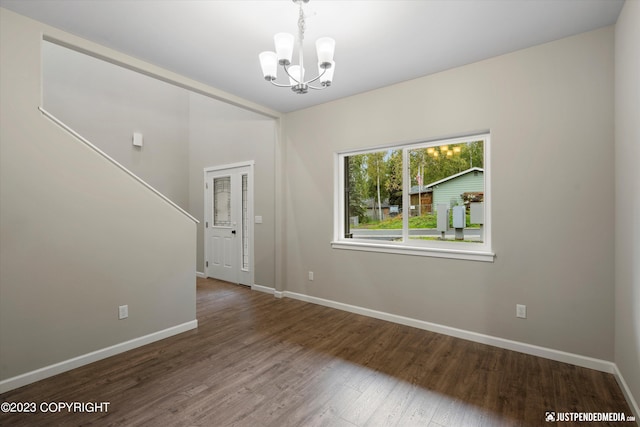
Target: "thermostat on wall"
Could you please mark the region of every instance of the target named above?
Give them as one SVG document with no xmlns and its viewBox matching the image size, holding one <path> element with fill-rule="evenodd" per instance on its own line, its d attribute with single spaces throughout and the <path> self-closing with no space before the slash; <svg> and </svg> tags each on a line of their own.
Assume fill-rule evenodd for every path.
<svg viewBox="0 0 640 427">
<path fill-rule="evenodd" d="M 134 131 L 133 138 L 133 145 L 137 147 L 142 147 L 143 145 L 143 136 L 141 133 L 135 132 Z"/>
</svg>

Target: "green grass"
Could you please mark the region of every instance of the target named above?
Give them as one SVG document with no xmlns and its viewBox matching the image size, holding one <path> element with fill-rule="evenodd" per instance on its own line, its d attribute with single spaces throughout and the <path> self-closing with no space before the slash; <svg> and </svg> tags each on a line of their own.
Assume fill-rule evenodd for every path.
<svg viewBox="0 0 640 427">
<path fill-rule="evenodd" d="M 420 240 L 442 241 L 453 242 L 474 243 L 483 243 L 482 241 L 474 240 L 461 240 L 449 239 L 443 240 L 442 238 L 433 236 L 423 236 L 413 237 L 412 235 L 411 239 Z"/>
<path fill-rule="evenodd" d="M 399 215 L 393 218 L 389 218 L 379 222 L 371 222 L 357 226 L 352 228 L 356 229 L 402 229 L 402 215 Z M 436 229 L 437 227 L 437 215 L 433 214 L 424 214 L 424 215 L 412 217 L 409 218 L 409 229 L 427 228 Z M 468 228 L 479 228 L 479 224 L 469 224 L 469 214 L 467 214 L 466 222 Z M 450 227 L 452 227 L 452 221 L 450 217 Z"/>
</svg>

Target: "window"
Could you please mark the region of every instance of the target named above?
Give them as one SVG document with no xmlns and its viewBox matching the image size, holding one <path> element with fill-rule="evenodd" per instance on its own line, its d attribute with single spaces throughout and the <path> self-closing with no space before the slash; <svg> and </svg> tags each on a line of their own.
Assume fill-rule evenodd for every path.
<svg viewBox="0 0 640 427">
<path fill-rule="evenodd" d="M 334 248 L 376 251 L 487 261 L 493 261 L 490 243 L 489 133 L 465 137 L 415 143 L 336 154 L 336 198 Z"/>
<path fill-rule="evenodd" d="M 242 232 L 242 256 L 241 254 L 242 263 L 241 268 L 247 272 L 249 268 L 249 220 L 248 213 L 249 215 L 248 204 L 248 174 L 242 174 L 242 200 L 241 204 Z"/>
</svg>

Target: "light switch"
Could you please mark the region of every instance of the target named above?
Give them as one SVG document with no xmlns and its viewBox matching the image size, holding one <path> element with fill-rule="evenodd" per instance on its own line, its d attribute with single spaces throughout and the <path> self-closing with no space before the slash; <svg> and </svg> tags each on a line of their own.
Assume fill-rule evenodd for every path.
<svg viewBox="0 0 640 427">
<path fill-rule="evenodd" d="M 257 224 L 261 224 L 263 223 L 263 219 L 262 216 L 255 216 L 255 223 Z"/>
</svg>

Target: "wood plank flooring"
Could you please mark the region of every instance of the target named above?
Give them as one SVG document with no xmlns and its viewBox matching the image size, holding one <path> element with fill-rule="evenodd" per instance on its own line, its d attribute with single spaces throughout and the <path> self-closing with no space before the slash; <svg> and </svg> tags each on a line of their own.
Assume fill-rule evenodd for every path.
<svg viewBox="0 0 640 427">
<path fill-rule="evenodd" d="M 613 375 L 480 344 L 290 299 L 281 299 L 243 287 L 212 280 L 198 279 L 198 329 L 145 346 L 3 394 L 2 402 L 97 402 L 110 402 L 107 413 L 70 413 L 0 414 L 0 426 L 332 426 L 403 426 L 452 427 L 475 426 L 637 426 L 632 422 L 599 422 L 595 423 L 545 422 L 545 412 L 621 412 L 632 416 Z"/>
</svg>

